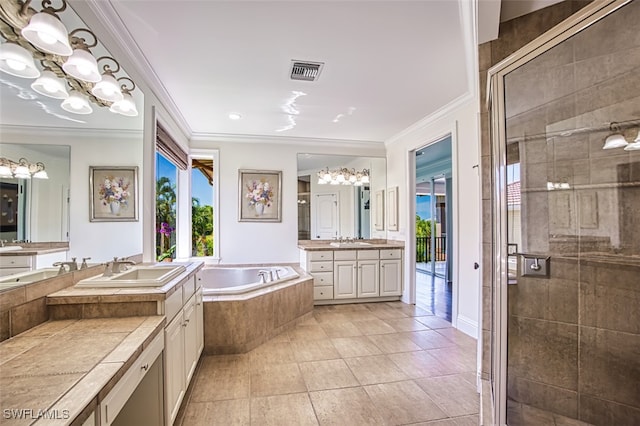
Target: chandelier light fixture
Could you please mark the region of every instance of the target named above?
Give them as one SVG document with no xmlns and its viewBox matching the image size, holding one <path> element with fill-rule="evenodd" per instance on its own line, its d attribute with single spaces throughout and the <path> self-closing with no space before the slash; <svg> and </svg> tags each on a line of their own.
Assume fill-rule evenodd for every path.
<svg viewBox="0 0 640 426">
<path fill-rule="evenodd" d="M 93 110 L 89 103 L 108 108 L 111 112 L 131 117 L 139 115 L 131 93 L 136 87 L 135 83 L 127 77 L 116 78 L 116 74 L 122 70 L 119 64 L 113 57 L 103 56 L 96 59 L 90 50 L 98 45 L 98 39 L 91 30 L 84 28 L 76 28 L 69 33 L 58 15 L 67 9 L 67 0 L 59 0 L 62 5 L 58 8 L 52 7 L 52 0 L 42 0 L 42 11 L 37 11 L 30 7 L 31 0 L 3 0 L 0 9 L 0 34 L 6 41 L 0 45 L 0 70 L 16 77 L 36 79 L 31 85 L 32 89 L 41 95 L 63 100 L 61 107 L 66 111 L 77 114 L 90 114 Z M 42 65 L 42 72 L 38 69 L 35 60 Z M 120 84 L 123 80 L 128 84 Z"/>
<path fill-rule="evenodd" d="M 41 179 L 49 179 L 45 169 L 45 165 L 41 162 L 31 163 L 25 158 L 21 158 L 16 162 L 7 158 L 0 157 L 0 178 L 5 178 L 28 179 L 32 178 Z"/>
<path fill-rule="evenodd" d="M 318 184 L 345 185 L 361 186 L 370 182 L 370 172 L 367 168 L 360 171 L 356 171 L 354 168 L 349 169 L 347 168 L 341 168 L 330 170 L 328 167 L 317 172 L 318 180 Z"/>
</svg>

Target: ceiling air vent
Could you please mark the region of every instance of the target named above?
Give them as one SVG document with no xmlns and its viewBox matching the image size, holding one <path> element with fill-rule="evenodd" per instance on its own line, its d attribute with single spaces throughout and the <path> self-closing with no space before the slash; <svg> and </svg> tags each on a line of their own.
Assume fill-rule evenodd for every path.
<svg viewBox="0 0 640 426">
<path fill-rule="evenodd" d="M 320 62 L 314 62 L 292 61 L 291 74 L 291 79 L 295 80 L 312 81 L 317 80 L 324 64 Z"/>
</svg>

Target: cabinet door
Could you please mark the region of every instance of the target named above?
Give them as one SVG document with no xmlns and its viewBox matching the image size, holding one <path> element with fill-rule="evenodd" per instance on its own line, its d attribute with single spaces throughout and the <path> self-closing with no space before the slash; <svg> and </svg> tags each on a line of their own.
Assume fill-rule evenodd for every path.
<svg viewBox="0 0 640 426">
<path fill-rule="evenodd" d="M 380 296 L 396 296 L 402 294 L 402 265 L 401 260 L 397 259 L 398 260 L 384 260 L 380 261 Z"/>
<path fill-rule="evenodd" d="M 357 276 L 356 261 L 334 261 L 334 299 L 356 298 L 357 294 L 356 288 Z"/>
<path fill-rule="evenodd" d="M 185 392 L 185 379 L 184 338 L 183 315 L 180 311 L 165 329 L 165 366 L 164 370 L 165 384 L 165 396 L 166 418 L 169 424 L 173 424 Z"/>
<path fill-rule="evenodd" d="M 357 297 L 375 297 L 379 296 L 379 261 L 375 260 L 368 260 L 364 261 L 358 261 L 358 273 L 357 286 L 358 288 Z"/>
<path fill-rule="evenodd" d="M 199 344 L 197 332 L 197 316 L 195 300 L 195 295 L 184 305 L 184 322 L 185 344 L 184 348 L 185 358 L 185 387 L 189 383 L 196 368 L 198 359 L 198 346 Z"/>
</svg>

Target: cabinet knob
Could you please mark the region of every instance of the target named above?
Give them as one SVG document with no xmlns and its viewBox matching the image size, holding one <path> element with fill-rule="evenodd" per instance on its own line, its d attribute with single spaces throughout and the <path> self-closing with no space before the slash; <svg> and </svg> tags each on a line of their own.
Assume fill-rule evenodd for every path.
<svg viewBox="0 0 640 426">
<path fill-rule="evenodd" d="M 141 366 L 141 368 L 142 370 L 147 371 L 149 369 L 149 365 L 148 363 Z"/>
</svg>

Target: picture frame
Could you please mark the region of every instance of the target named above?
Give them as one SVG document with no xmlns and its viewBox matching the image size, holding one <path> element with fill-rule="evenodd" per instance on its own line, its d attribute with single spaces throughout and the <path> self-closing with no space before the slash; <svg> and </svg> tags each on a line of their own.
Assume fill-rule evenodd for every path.
<svg viewBox="0 0 640 426">
<path fill-rule="evenodd" d="M 387 226 L 389 231 L 399 231 L 398 216 L 398 187 L 394 186 L 387 189 Z"/>
<path fill-rule="evenodd" d="M 282 171 L 243 169 L 239 169 L 238 174 L 239 199 L 238 216 L 238 222 L 282 222 Z"/>
<path fill-rule="evenodd" d="M 138 221 L 138 166 L 89 166 L 90 213 L 90 222 L 105 222 Z"/>
</svg>

